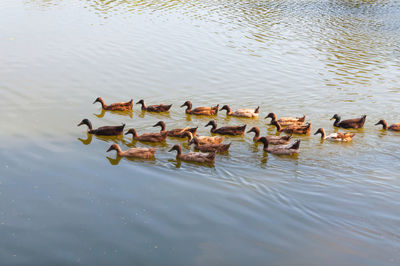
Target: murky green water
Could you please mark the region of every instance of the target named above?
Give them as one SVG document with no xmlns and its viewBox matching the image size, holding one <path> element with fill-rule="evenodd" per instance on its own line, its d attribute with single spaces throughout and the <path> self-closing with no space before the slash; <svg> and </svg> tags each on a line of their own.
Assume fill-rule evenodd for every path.
<svg viewBox="0 0 400 266">
<path fill-rule="evenodd" d="M 3 0 L 0 4 L 0 237 L 0 264 L 72 265 L 345 265 L 400 265 L 400 173 L 400 134 L 380 130 L 374 123 L 383 118 L 391 122 L 400 122 L 400 5 L 398 1 L 225 1 L 211 0 L 197 1 Z M 167 139 L 167 145 L 155 145 L 158 149 L 155 161 L 120 160 L 105 150 L 115 141 L 124 149 L 134 145 L 129 138 L 114 140 L 87 136 L 84 128 L 75 127 L 83 118 L 89 118 L 95 127 L 125 123 L 141 132 L 157 131 L 151 126 L 161 119 L 170 127 L 198 126 L 202 135 L 208 134 L 207 118 L 187 117 L 179 106 L 190 99 L 195 106 L 221 104 L 230 104 L 232 108 L 261 106 L 262 117 L 272 110 L 280 116 L 297 116 L 305 114 L 312 123 L 312 132 L 323 126 L 329 133 L 334 130 L 329 119 L 336 112 L 347 118 L 368 114 L 364 130 L 358 130 L 353 142 L 348 144 L 322 143 L 316 136 L 302 136 L 301 153 L 293 158 L 268 155 L 252 143 L 252 135 L 227 139 L 233 143 L 229 154 L 218 156 L 214 167 L 177 162 L 168 149 L 180 140 Z M 91 105 L 99 95 L 108 102 L 145 99 L 149 103 L 173 103 L 170 113 L 161 115 L 144 113 L 135 105 L 132 117 L 101 112 L 99 105 Z M 259 125 L 263 134 L 276 132 L 263 120 L 228 119 L 221 112 L 216 119 L 219 125 Z M 147 146 L 137 142 L 136 147 Z"/>
</svg>

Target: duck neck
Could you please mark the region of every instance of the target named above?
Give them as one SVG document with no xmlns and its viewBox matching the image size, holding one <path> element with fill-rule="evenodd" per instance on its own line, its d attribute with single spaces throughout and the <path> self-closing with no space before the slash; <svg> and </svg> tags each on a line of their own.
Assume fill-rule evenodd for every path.
<svg viewBox="0 0 400 266">
<path fill-rule="evenodd" d="M 321 136 L 321 140 L 325 139 L 326 138 L 326 134 L 323 128 L 322 130 L 321 128 L 320 132 Z"/>
<path fill-rule="evenodd" d="M 133 139 L 134 139 L 138 137 L 137 133 L 135 129 L 133 129 L 129 132 L 132 134 Z"/>
<path fill-rule="evenodd" d="M 115 146 L 117 147 L 115 148 L 117 152 L 117 155 L 120 156 L 121 156 L 123 152 L 122 151 L 120 147 L 119 146 Z"/>
<path fill-rule="evenodd" d="M 176 158 L 179 159 L 180 159 L 182 154 L 182 150 L 180 146 L 176 149 L 177 153 Z"/>
<path fill-rule="evenodd" d="M 231 115 L 232 114 L 231 109 L 229 106 L 226 106 L 225 111 L 226 109 L 226 114 L 229 115 Z"/>
<path fill-rule="evenodd" d="M 146 109 L 146 105 L 145 105 L 144 101 L 141 101 L 141 109 L 144 110 Z"/>
<path fill-rule="evenodd" d="M 212 126 L 211 131 L 212 132 L 214 133 L 217 127 L 218 126 L 214 123 L 212 123 L 211 126 Z"/>
<path fill-rule="evenodd" d="M 254 141 L 257 141 L 258 140 L 260 136 L 260 132 L 259 128 L 254 128 L 253 132 L 255 133 L 254 137 L 253 138 Z"/>
<path fill-rule="evenodd" d="M 341 117 L 337 116 L 335 119 L 334 126 L 338 127 L 338 125 L 341 119 Z"/>
<path fill-rule="evenodd" d="M 164 132 L 166 130 L 166 126 L 165 123 L 160 123 L 159 125 L 161 128 L 160 132 Z"/>
<path fill-rule="evenodd" d="M 105 109 L 109 106 L 107 106 L 102 98 L 100 98 L 99 101 L 101 104 L 103 109 Z"/>
<path fill-rule="evenodd" d="M 185 105 L 187 106 L 186 111 L 186 112 L 190 112 L 192 109 L 192 104 L 193 103 L 189 102 Z"/>
<path fill-rule="evenodd" d="M 278 132 L 281 132 L 282 130 L 282 128 L 280 124 L 279 124 L 276 120 L 274 124 L 276 127 Z"/>
<path fill-rule="evenodd" d="M 382 123 L 381 123 L 383 127 L 384 130 L 387 130 L 388 129 L 388 125 L 386 121 L 382 121 Z"/>
<path fill-rule="evenodd" d="M 263 150 L 267 151 L 269 143 L 268 145 L 268 141 L 264 140 L 266 141 L 263 141 L 264 147 L 263 145 Z"/>
</svg>

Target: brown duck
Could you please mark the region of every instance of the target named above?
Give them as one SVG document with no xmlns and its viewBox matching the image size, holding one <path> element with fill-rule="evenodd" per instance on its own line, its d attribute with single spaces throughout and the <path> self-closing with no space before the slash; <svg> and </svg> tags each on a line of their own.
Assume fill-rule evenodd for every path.
<svg viewBox="0 0 400 266">
<path fill-rule="evenodd" d="M 210 125 L 212 126 L 211 130 L 210 130 L 212 133 L 224 135 L 244 135 L 246 125 L 240 126 L 229 126 L 217 128 L 217 125 L 215 121 L 213 120 L 212 120 L 207 124 L 204 126 L 206 127 Z"/>
<path fill-rule="evenodd" d="M 184 133 L 188 131 L 192 133 L 192 135 L 196 135 L 196 130 L 197 132 L 198 127 L 194 128 L 189 128 L 189 127 L 182 129 L 178 128 L 176 129 L 166 130 L 166 126 L 164 122 L 162 121 L 160 121 L 153 126 L 154 127 L 161 126 L 160 132 L 167 132 L 167 136 L 172 137 L 182 138 L 186 138 L 187 136 L 188 135 Z"/>
<path fill-rule="evenodd" d="M 224 136 L 199 136 L 197 135 L 196 137 L 199 142 L 200 145 L 205 144 L 220 144 L 224 140 Z M 193 137 L 194 138 L 192 133 L 188 131 L 184 133 L 188 138 L 188 142 L 192 141 Z"/>
<path fill-rule="evenodd" d="M 355 133 L 340 133 L 342 132 L 333 133 L 326 135 L 325 131 L 323 128 L 319 128 L 314 134 L 314 135 L 321 134 L 321 140 L 327 140 L 336 141 L 347 142 L 352 141 L 352 139 L 355 135 Z"/>
<path fill-rule="evenodd" d="M 114 144 L 110 146 L 110 148 L 106 151 L 108 152 L 116 149 L 118 157 L 142 158 L 143 159 L 150 159 L 154 158 L 154 153 L 155 155 L 156 149 L 154 148 L 131 148 L 125 151 L 122 151 L 118 144 Z"/>
<path fill-rule="evenodd" d="M 84 119 L 77 125 L 80 126 L 84 124 L 88 126 L 88 133 L 103 136 L 115 136 L 122 135 L 125 125 L 126 124 L 124 124 L 120 126 L 106 126 L 100 127 L 96 129 L 93 129 L 92 126 L 91 122 L 87 119 Z"/>
<path fill-rule="evenodd" d="M 382 119 L 383 120 L 378 121 L 375 125 L 380 125 L 380 124 L 384 127 L 381 129 L 385 130 L 398 131 L 400 131 L 400 123 L 395 123 L 389 126 L 388 125 L 386 121 Z"/>
<path fill-rule="evenodd" d="M 195 145 L 195 149 L 196 149 L 202 152 L 215 152 L 222 153 L 227 152 L 231 145 L 231 143 L 227 144 L 200 144 L 198 139 L 195 137 L 189 142 L 189 146 L 190 145 L 194 143 Z"/>
<path fill-rule="evenodd" d="M 166 140 L 167 134 L 166 132 L 156 133 L 145 133 L 141 135 L 137 135 L 137 133 L 135 129 L 131 128 L 125 134 L 125 135 L 132 134 L 132 138 L 135 140 L 147 142 L 163 142 Z"/>
<path fill-rule="evenodd" d="M 94 104 L 97 102 L 101 103 L 102 107 L 104 110 L 117 111 L 123 111 L 132 110 L 133 103 L 133 99 L 132 99 L 128 102 L 123 102 L 113 103 L 109 105 L 105 104 L 105 102 L 102 97 L 98 97 L 93 103 Z"/>
<path fill-rule="evenodd" d="M 176 159 L 179 160 L 187 161 L 191 162 L 208 163 L 214 163 L 215 157 L 215 152 L 206 153 L 196 152 L 191 152 L 184 154 L 182 154 L 182 150 L 180 145 L 176 144 L 168 151 L 170 152 L 174 150 L 178 151 L 177 152 Z"/>
<path fill-rule="evenodd" d="M 218 112 L 219 105 L 217 105 L 213 107 L 198 107 L 194 109 L 192 109 L 192 104 L 190 101 L 186 101 L 181 107 L 187 106 L 185 107 L 187 107 L 185 111 L 187 113 L 185 114 L 202 115 L 216 115 Z"/>
<path fill-rule="evenodd" d="M 232 112 L 230 107 L 228 106 L 230 105 L 224 105 L 219 111 L 226 110 L 227 117 L 228 116 L 242 117 L 253 118 L 258 118 L 259 114 L 259 108 L 261 107 L 258 107 L 254 109 L 239 109 L 233 112 Z"/>
<path fill-rule="evenodd" d="M 341 121 L 340 122 L 341 118 L 338 114 L 336 114 L 329 120 L 335 120 L 335 121 L 333 125 L 336 127 L 345 128 L 361 128 L 363 127 L 366 120 L 366 115 L 361 116 L 363 117 L 353 119 L 349 119 Z"/>
<path fill-rule="evenodd" d="M 270 148 L 268 146 L 268 141 L 265 137 L 261 137 L 260 140 L 264 145 L 263 150 L 269 153 L 280 155 L 290 155 L 297 154 L 299 151 L 300 144 L 300 140 L 297 140 L 290 144 L 286 145 L 281 145 Z"/>
<path fill-rule="evenodd" d="M 172 104 L 168 105 L 158 104 L 160 105 L 152 105 L 146 106 L 143 99 L 139 101 L 135 104 L 141 104 L 141 110 L 145 111 L 154 112 L 167 112 L 171 108 Z"/>
<path fill-rule="evenodd" d="M 283 132 L 291 134 L 309 134 L 311 129 L 311 123 L 307 123 L 306 125 L 302 125 L 296 126 L 298 125 L 292 125 L 285 128 L 282 128 L 279 122 L 277 121 L 272 121 L 272 123 L 271 124 L 276 126 L 278 132 Z"/>
<path fill-rule="evenodd" d="M 285 144 L 289 143 L 289 142 L 292 137 L 292 135 L 288 135 L 284 136 L 265 136 L 269 144 L 277 145 L 280 144 Z M 253 141 L 256 142 L 261 142 L 260 139 L 260 130 L 258 127 L 254 127 L 247 131 L 247 133 L 254 132 L 255 134 L 253 138 Z"/>
<path fill-rule="evenodd" d="M 303 125 L 305 120 L 305 115 L 302 116 L 304 117 L 282 117 L 279 119 L 276 118 L 278 117 L 274 114 L 276 113 L 271 112 L 264 118 L 271 118 L 271 126 L 273 122 L 276 121 L 282 126 L 297 125 Z"/>
</svg>

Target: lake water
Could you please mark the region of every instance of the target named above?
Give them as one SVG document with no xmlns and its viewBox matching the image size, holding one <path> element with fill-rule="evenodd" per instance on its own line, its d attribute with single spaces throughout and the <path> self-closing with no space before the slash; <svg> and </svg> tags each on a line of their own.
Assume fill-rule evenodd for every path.
<svg viewBox="0 0 400 266">
<path fill-rule="evenodd" d="M 240 1 L 204 0 L 200 1 L 60 0 L 3 0 L 0 4 L 0 194 L 0 257 L 2 265 L 288 265 L 400 265 L 400 133 L 382 131 L 375 123 L 384 117 L 389 123 L 400 122 L 400 1 L 348 1 L 344 0 L 318 1 Z M 276 134 L 263 118 L 272 110 L 279 116 L 306 116 L 312 123 L 312 134 L 321 126 L 333 133 L 332 114 L 339 113 L 344 119 L 368 115 L 364 129 L 349 131 L 358 133 L 351 144 L 322 142 L 316 135 L 301 136 L 301 154 L 292 158 L 263 153 L 261 145 L 253 145 L 251 134 L 227 139 L 232 145 L 229 154 L 217 156 L 214 166 L 177 162 L 174 153 L 167 152 L 174 143 L 181 143 L 189 151 L 184 141 L 168 139 L 166 145 L 157 145 L 156 159 L 151 161 L 119 159 L 106 151 L 113 142 L 119 143 L 122 148 L 149 146 L 142 143 L 132 143 L 129 138 L 120 139 L 89 137 L 85 127 L 76 127 L 83 118 L 89 118 L 95 127 L 125 123 L 140 133 L 157 131 L 152 125 L 163 119 L 168 128 L 198 126 L 200 135 L 209 135 L 208 117 L 186 116 L 180 105 L 190 99 L 194 106 L 229 104 L 233 109 L 262 107 L 260 120 L 228 118 L 221 111 L 215 119 L 219 125 L 258 125 L 263 133 Z M 100 95 L 108 102 L 145 99 L 148 104 L 173 103 L 170 114 L 143 114 L 136 105 L 131 116 L 101 112 L 99 104 L 91 104 Z"/>
</svg>

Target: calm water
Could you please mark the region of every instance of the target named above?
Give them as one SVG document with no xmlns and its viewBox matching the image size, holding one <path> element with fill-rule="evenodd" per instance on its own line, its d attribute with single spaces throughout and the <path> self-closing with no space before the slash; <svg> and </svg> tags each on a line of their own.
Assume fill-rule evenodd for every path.
<svg viewBox="0 0 400 266">
<path fill-rule="evenodd" d="M 400 134 L 383 131 L 373 124 L 383 117 L 390 123 L 400 122 L 400 3 L 396 1 L 284 1 L 231 1 L 205 0 L 199 1 L 3 0 L 0 4 L 0 209 L 0 257 L 2 265 L 20 264 L 61 265 L 81 264 L 104 265 L 400 265 Z M 365 128 L 357 131 L 353 142 L 347 144 L 323 143 L 314 135 L 301 137 L 301 154 L 293 158 L 263 154 L 261 147 L 253 144 L 250 135 L 228 139 L 233 143 L 228 155 L 218 156 L 214 167 L 178 162 L 168 148 L 179 140 L 168 139 L 167 145 L 159 145 L 155 161 L 117 160 L 114 153 L 105 153 L 110 144 L 117 142 L 123 148 L 147 145 L 119 139 L 90 138 L 83 127 L 75 127 L 84 118 L 89 118 L 94 126 L 126 124 L 137 129 L 139 133 L 157 131 L 150 126 L 163 119 L 169 128 L 199 125 L 201 135 L 209 134 L 206 118 L 187 117 L 179 106 L 189 98 L 195 106 L 221 104 L 230 104 L 232 108 L 261 106 L 261 118 L 272 110 L 280 116 L 299 116 L 305 113 L 312 124 L 312 132 L 323 126 L 329 133 L 334 130 L 329 119 L 336 112 L 347 118 L 368 114 Z M 91 104 L 98 95 L 110 102 L 144 98 L 149 103 L 173 103 L 170 114 L 143 114 L 136 105 L 132 117 L 102 112 L 99 106 Z M 276 132 L 263 120 L 228 119 L 221 112 L 216 119 L 219 125 L 258 125 L 264 134 Z"/>
</svg>

